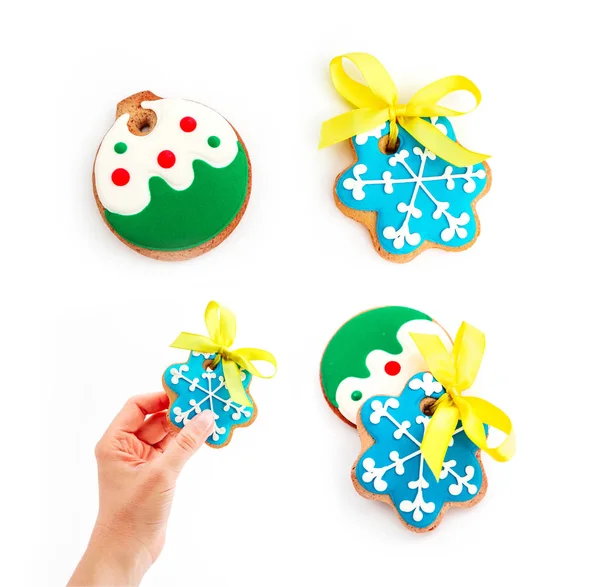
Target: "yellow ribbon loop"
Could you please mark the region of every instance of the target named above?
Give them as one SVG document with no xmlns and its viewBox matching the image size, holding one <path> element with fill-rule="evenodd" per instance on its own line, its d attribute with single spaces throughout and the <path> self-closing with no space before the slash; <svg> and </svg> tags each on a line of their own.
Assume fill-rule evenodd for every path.
<svg viewBox="0 0 600 587">
<path fill-rule="evenodd" d="M 471 325 L 463 322 L 458 332 L 451 355 L 437 335 L 411 333 L 411 336 L 425 360 L 431 373 L 444 387 L 446 391 L 435 404 L 433 414 L 425 432 L 421 446 L 421 453 L 437 480 L 442 469 L 445 456 L 459 419 L 461 420 L 464 431 L 474 444 L 497 461 L 508 461 L 516 452 L 516 440 L 510 418 L 501 410 L 491 403 L 476 397 L 463 397 L 462 393 L 473 384 L 480 366 L 485 347 L 485 337 L 483 333 Z M 497 447 L 488 446 L 484 424 L 506 433 L 506 439 Z"/>
<path fill-rule="evenodd" d="M 349 53 L 335 58 L 330 63 L 331 76 L 335 89 L 357 109 L 327 120 L 322 124 L 319 148 L 323 148 L 373 129 L 390 120 L 390 144 L 395 145 L 398 134 L 397 124 L 403 128 L 430 151 L 453 165 L 463 167 L 482 162 L 490 156 L 466 149 L 446 136 L 423 117 L 458 116 L 473 111 L 480 103 L 481 93 L 475 84 L 464 76 L 449 76 L 436 81 L 419 90 L 406 104 L 399 104 L 397 88 L 382 64 L 374 57 L 365 53 Z M 472 94 L 476 102 L 475 106 L 467 112 L 454 110 L 437 104 L 444 97 L 458 90 L 465 90 Z M 367 85 L 351 79 L 344 69 L 343 62 L 344 58 L 354 63 Z"/>
<path fill-rule="evenodd" d="M 268 351 L 256 348 L 243 348 L 232 351 L 229 347 L 233 344 L 236 333 L 236 319 L 234 314 L 227 308 L 220 306 L 217 302 L 211 301 L 208 305 L 205 312 L 205 321 L 207 328 L 208 336 L 182 332 L 171 345 L 171 347 L 204 353 L 217 354 L 213 362 L 213 368 L 222 360 L 225 381 L 232 400 L 244 406 L 252 406 L 251 402 L 243 387 L 241 378 L 240 369 L 244 369 L 253 375 L 262 378 L 270 378 L 274 376 L 277 369 L 276 358 Z M 270 375 L 263 374 L 254 366 L 253 361 L 265 361 L 274 366 L 274 372 Z"/>
</svg>

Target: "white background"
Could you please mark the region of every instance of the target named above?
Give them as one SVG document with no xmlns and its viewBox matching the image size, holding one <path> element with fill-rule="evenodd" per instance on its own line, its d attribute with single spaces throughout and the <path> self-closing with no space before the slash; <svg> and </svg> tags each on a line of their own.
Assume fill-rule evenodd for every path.
<svg viewBox="0 0 600 587">
<path fill-rule="evenodd" d="M 22 2 L 3 8 L 1 41 L 3 82 L 1 138 L 2 354 L 1 583 L 7 585 L 60 585 L 66 582 L 84 549 L 96 514 L 95 443 L 128 396 L 160 389 L 162 369 L 186 355 L 167 346 L 181 330 L 203 331 L 203 308 L 211 298 L 231 307 L 238 315 L 238 344 L 269 348 L 280 361 L 276 379 L 252 383 L 260 418 L 222 451 L 203 448 L 185 470 L 179 482 L 164 552 L 146 577 L 144 585 L 384 585 L 484 583 L 493 586 L 512 580 L 589 585 L 595 574 L 598 513 L 598 377 L 598 170 L 597 39 L 596 20 L 580 2 L 263 2 L 65 2 L 41 2 Z M 406 531 L 389 507 L 359 497 L 348 475 L 359 448 L 358 437 L 327 408 L 319 384 L 319 360 L 328 339 L 345 320 L 364 309 L 396 303 L 425 311 L 454 332 L 464 319 L 486 332 L 489 348 L 474 392 L 496 403 L 511 415 L 518 434 L 518 454 L 504 465 L 483 457 L 490 483 L 487 497 L 473 509 L 450 511 L 437 531 L 422 536 Z M 428 82 L 455 73 L 471 77 L 483 91 L 483 102 L 476 112 L 453 122 L 461 143 L 492 155 L 493 187 L 478 206 L 483 234 L 471 250 L 455 254 L 431 250 L 404 266 L 384 261 L 375 252 L 365 229 L 336 210 L 331 192 L 335 176 L 353 160 L 347 143 L 317 151 L 320 122 L 349 108 L 335 92 L 328 77 L 328 60 L 344 52 L 363 50 L 378 56 L 396 80 L 403 99 Z M 98 143 L 113 120 L 117 101 L 145 88 L 163 96 L 186 97 L 211 105 L 233 122 L 248 146 L 254 171 L 251 201 L 241 224 L 221 246 L 196 260 L 169 264 L 146 259 L 123 246 L 102 223 L 91 192 L 91 167 Z"/>
</svg>

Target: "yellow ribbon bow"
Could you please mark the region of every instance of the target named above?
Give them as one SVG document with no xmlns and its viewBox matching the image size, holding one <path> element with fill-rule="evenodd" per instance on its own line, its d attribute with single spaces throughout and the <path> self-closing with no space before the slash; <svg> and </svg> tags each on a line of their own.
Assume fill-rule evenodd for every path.
<svg viewBox="0 0 600 587">
<path fill-rule="evenodd" d="M 398 104 L 398 91 L 392 79 L 381 63 L 374 57 L 365 53 L 350 53 L 334 58 L 330 64 L 331 78 L 336 89 L 343 97 L 357 108 L 326 121 L 322 124 L 319 149 L 371 130 L 390 120 L 389 145 L 396 145 L 399 125 L 430 151 L 455 166 L 464 167 L 482 162 L 490 156 L 466 149 L 446 136 L 423 117 L 458 116 L 473 111 L 480 103 L 481 93 L 475 84 L 464 76 L 449 76 L 436 81 L 419 90 L 406 104 Z M 466 90 L 474 96 L 476 103 L 471 110 L 464 112 L 451 109 L 437 104 L 442 98 L 457 90 Z M 355 64 L 367 85 L 351 79 L 344 70 L 343 63 L 344 57 Z"/>
<path fill-rule="evenodd" d="M 516 448 L 516 441 L 510 418 L 501 410 L 489 402 L 478 397 L 463 397 L 462 393 L 473 384 L 480 366 L 485 347 L 485 338 L 484 333 L 463 321 L 457 335 L 452 354 L 448 352 L 439 337 L 435 335 L 411 333 L 412 338 L 423 356 L 432 374 L 444 387 L 446 391 L 436 402 L 431 420 L 426 429 L 421 445 L 422 455 L 435 476 L 438 480 L 447 450 L 460 418 L 465 433 L 473 443 L 496 460 L 503 462 L 508 460 L 514 455 Z M 493 448 L 488 446 L 484 423 L 505 433 L 508 437 L 498 446 Z"/>
<path fill-rule="evenodd" d="M 263 378 L 270 378 L 274 376 L 277 369 L 277 365 L 275 357 L 267 351 L 255 348 L 243 348 L 232 351 L 229 347 L 233 344 L 236 333 L 236 317 L 229 309 L 221 306 L 216 301 L 211 301 L 207 306 L 205 313 L 205 321 L 209 336 L 182 332 L 171 345 L 171 347 L 212 354 L 216 354 L 213 364 L 214 368 L 221 360 L 223 364 L 223 370 L 226 385 L 232 400 L 244 406 L 251 406 L 252 404 L 243 387 L 240 371 L 240 367 L 253 375 Z M 252 361 L 264 361 L 272 364 L 275 370 L 271 375 L 264 375 L 253 365 Z"/>
</svg>

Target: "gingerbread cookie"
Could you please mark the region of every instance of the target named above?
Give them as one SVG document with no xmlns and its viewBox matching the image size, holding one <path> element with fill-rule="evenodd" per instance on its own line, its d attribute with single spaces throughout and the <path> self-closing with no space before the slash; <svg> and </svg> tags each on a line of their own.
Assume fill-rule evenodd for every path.
<svg viewBox="0 0 600 587">
<path fill-rule="evenodd" d="M 362 407 L 358 421 L 358 431 L 363 449 L 352 470 L 352 481 L 357 491 L 364 497 L 382 501 L 393 507 L 403 524 L 411 530 L 418 532 L 433 530 L 440 522 L 448 507 L 466 507 L 474 505 L 482 499 L 487 489 L 487 479 L 481 462 L 479 448 L 468 438 L 459 420 L 445 455 L 438 481 L 425 461 L 421 449 L 424 433 L 430 421 L 430 409 L 445 391 L 440 383 L 427 371 L 415 375 L 410 379 L 401 394 L 396 396 L 380 395 L 369 398 Z"/>
<path fill-rule="evenodd" d="M 488 155 L 471 151 L 459 144 L 447 116 L 466 114 L 438 104 L 444 97 L 457 91 L 470 92 L 478 105 L 481 98 L 480 92 L 473 82 L 462 76 L 449 76 L 432 83 L 419 90 L 405 103 L 398 103 L 399 92 L 389 74 L 376 58 L 366 53 L 350 53 L 332 59 L 330 68 L 333 85 L 342 96 L 355 106 L 355 110 L 336 116 L 322 124 L 320 148 L 349 139 L 355 153 L 355 162 L 337 177 L 334 187 L 335 202 L 344 214 L 363 224 L 369 231 L 377 252 L 386 259 L 400 263 L 407 262 L 428 248 L 439 248 L 451 251 L 459 251 L 470 247 L 479 235 L 479 223 L 474 204 L 489 190 L 491 179 L 490 169 L 484 161 Z M 343 67 L 346 60 L 352 62 L 365 79 L 363 83 L 348 75 Z"/>
<path fill-rule="evenodd" d="M 228 121 L 215 111 L 199 103 L 183 99 L 162 99 L 150 92 L 140 92 L 118 103 L 116 121 L 104 137 L 97 152 L 93 173 L 93 187 L 98 206 L 104 220 L 111 230 L 121 241 L 141 254 L 161 260 L 187 259 L 201 254 L 220 244 L 238 224 L 246 208 L 251 189 L 251 171 L 249 158 L 242 140 Z"/>
<path fill-rule="evenodd" d="M 474 204 L 490 189 L 491 173 L 488 165 L 484 163 L 463 167 L 455 167 L 428 150 L 403 129 L 399 128 L 398 147 L 391 153 L 386 152 L 389 135 L 389 121 L 369 132 L 352 137 L 351 143 L 356 153 L 356 161 L 337 177 L 334 191 L 337 206 L 345 215 L 364 224 L 368 229 L 377 252 L 386 259 L 398 262 L 409 261 L 425 249 L 434 247 L 458 251 L 470 247 L 479 235 L 479 223 Z M 448 118 L 435 117 L 427 120 L 451 140 L 457 140 Z"/>
<path fill-rule="evenodd" d="M 277 365 L 274 355 L 262 349 L 254 348 L 231 349 L 236 333 L 236 317 L 230 310 L 213 301 L 206 306 L 205 321 L 208 335 L 182 332 L 173 343 L 172 347 L 191 351 L 187 362 L 174 364 L 167 368 L 163 376 L 163 386 L 170 400 L 168 415 L 171 424 L 176 428 L 182 428 L 203 410 L 213 411 L 215 423 L 213 432 L 206 443 L 217 449 L 228 444 L 235 428 L 248 426 L 253 423 L 257 415 L 257 407 L 248 389 L 253 377 L 269 378 L 275 375 Z M 271 375 L 262 374 L 255 365 L 256 361 L 268 362 L 274 369 Z"/>
<path fill-rule="evenodd" d="M 335 334 L 325 349 L 321 364 L 321 382 L 324 395 L 332 409 L 349 424 L 356 426 L 358 410 L 368 398 L 381 394 L 397 395 L 413 375 L 426 369 L 426 363 L 410 335 L 415 332 L 438 335 L 448 348 L 452 349 L 452 341 L 443 328 L 425 313 L 405 307 L 390 306 L 369 310 L 356 316 L 344 324 Z"/>
<path fill-rule="evenodd" d="M 251 402 L 251 406 L 244 406 L 232 400 L 224 377 L 222 361 L 214 366 L 216 354 L 202 353 L 192 351 L 186 363 L 172 365 L 166 369 L 163 379 L 163 386 L 170 400 L 169 419 L 175 427 L 181 428 L 203 410 L 209 409 L 213 412 L 215 420 L 214 429 L 206 444 L 218 448 L 228 444 L 235 428 L 250 426 L 257 416 L 257 410 L 249 393 L 249 387 L 252 377 L 246 370 L 240 370 L 243 387 Z"/>
</svg>

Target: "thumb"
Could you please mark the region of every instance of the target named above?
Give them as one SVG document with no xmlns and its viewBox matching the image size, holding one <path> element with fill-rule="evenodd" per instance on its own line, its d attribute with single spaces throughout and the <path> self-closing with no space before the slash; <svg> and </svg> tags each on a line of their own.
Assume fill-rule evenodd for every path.
<svg viewBox="0 0 600 587">
<path fill-rule="evenodd" d="M 204 410 L 189 422 L 184 427 L 175 437 L 165 451 L 163 457 L 168 467 L 178 473 L 180 472 L 185 464 L 190 458 L 204 443 L 213 430 L 214 426 L 214 413 L 210 410 Z"/>
</svg>

